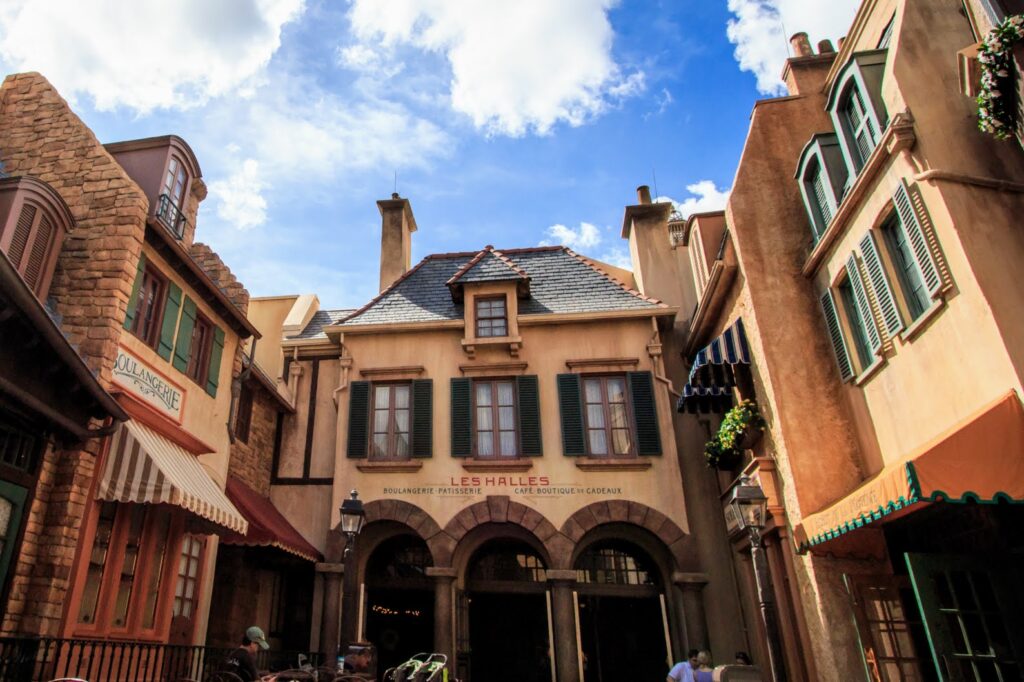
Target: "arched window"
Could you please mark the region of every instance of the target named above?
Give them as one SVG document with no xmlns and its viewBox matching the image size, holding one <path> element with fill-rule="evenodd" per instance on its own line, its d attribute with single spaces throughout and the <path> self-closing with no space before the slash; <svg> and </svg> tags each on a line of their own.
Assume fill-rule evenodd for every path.
<svg viewBox="0 0 1024 682">
<path fill-rule="evenodd" d="M 522 541 L 492 543 L 481 549 L 475 557 L 468 573 L 468 580 L 475 581 L 545 582 L 546 578 L 546 567 L 543 560 L 535 550 Z"/>
<path fill-rule="evenodd" d="M 858 171 L 862 168 L 878 143 L 881 135 L 865 105 L 865 99 L 856 82 L 851 82 L 845 92 L 840 105 L 840 115 L 846 137 L 854 163 Z"/>
<path fill-rule="evenodd" d="M 659 587 L 661 582 L 658 570 L 646 554 L 637 547 L 629 543 L 620 541 L 609 541 L 595 544 L 587 549 L 576 561 L 577 582 L 583 585 L 605 585 Z"/>
<path fill-rule="evenodd" d="M 848 175 L 837 136 L 830 133 L 820 133 L 813 136 L 802 151 L 797 174 L 801 191 L 811 224 L 815 243 L 823 236 L 836 215 L 845 192 Z"/>
<path fill-rule="evenodd" d="M 188 185 L 188 173 L 184 163 L 176 156 L 171 155 L 168 164 L 161 187 L 157 212 L 157 217 L 165 223 L 172 231 L 176 235 L 181 239 L 185 220 L 184 205 L 186 189 Z"/>
<path fill-rule="evenodd" d="M 411 535 L 401 535 L 385 541 L 375 549 L 369 560 L 367 567 L 367 582 L 371 583 L 397 580 L 426 579 L 426 569 L 433 565 L 431 552 L 423 540 Z"/>
<path fill-rule="evenodd" d="M 888 124 L 888 116 L 882 96 L 882 84 L 888 52 L 885 48 L 855 53 L 840 72 L 833 84 L 828 100 L 827 109 L 833 121 L 833 126 L 839 138 L 850 177 L 855 178 L 860 172 L 881 140 L 882 134 Z"/>
<path fill-rule="evenodd" d="M 7 256 L 26 284 L 42 302 L 46 299 L 65 233 L 72 228 L 73 219 L 63 199 L 47 184 L 37 179 L 26 176 L 0 180 L 0 194 L 13 194 L 11 198 L 0 202 L 9 206 L 6 214 L 0 214 L 0 248 Z"/>
</svg>

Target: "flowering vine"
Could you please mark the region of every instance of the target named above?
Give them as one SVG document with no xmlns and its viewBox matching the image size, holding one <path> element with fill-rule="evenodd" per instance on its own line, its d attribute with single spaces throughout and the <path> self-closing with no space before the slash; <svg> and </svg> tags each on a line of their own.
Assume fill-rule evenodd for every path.
<svg viewBox="0 0 1024 682">
<path fill-rule="evenodd" d="M 991 30 L 981 43 L 977 59 L 981 65 L 981 90 L 976 100 L 978 106 L 979 128 L 999 139 L 1007 139 L 1014 136 L 1017 125 L 1016 103 L 1013 95 L 1014 83 L 1011 77 L 1013 72 L 1012 61 L 1012 53 L 1014 46 L 1024 38 L 1024 15 L 1014 15 L 1007 18 Z"/>
</svg>

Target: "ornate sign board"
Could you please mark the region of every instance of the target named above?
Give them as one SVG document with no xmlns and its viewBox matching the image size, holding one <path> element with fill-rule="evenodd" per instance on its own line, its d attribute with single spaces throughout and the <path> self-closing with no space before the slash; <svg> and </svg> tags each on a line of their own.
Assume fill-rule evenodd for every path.
<svg viewBox="0 0 1024 682">
<path fill-rule="evenodd" d="M 418 486 L 406 487 L 385 487 L 383 493 L 387 496 L 413 496 L 472 497 L 493 494 L 514 494 L 526 497 L 548 498 L 572 495 L 601 496 L 618 496 L 623 494 L 623 487 L 598 487 L 572 483 L 556 483 L 546 476 L 495 475 L 493 476 L 473 476 L 451 477 L 446 482 L 426 483 Z"/>
<path fill-rule="evenodd" d="M 180 423 L 185 394 L 184 388 L 172 382 L 162 374 L 147 364 L 131 351 L 123 347 L 119 347 L 113 370 L 113 378 L 116 383 L 140 398 L 163 414 Z"/>
</svg>

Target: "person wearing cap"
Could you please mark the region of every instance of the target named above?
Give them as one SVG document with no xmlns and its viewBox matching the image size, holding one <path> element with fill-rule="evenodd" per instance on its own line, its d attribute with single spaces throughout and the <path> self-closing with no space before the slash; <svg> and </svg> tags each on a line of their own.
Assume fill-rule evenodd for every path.
<svg viewBox="0 0 1024 682">
<path fill-rule="evenodd" d="M 237 675 L 245 682 L 254 682 L 261 679 L 254 657 L 258 649 L 268 650 L 270 648 L 263 631 L 257 626 L 251 626 L 246 631 L 242 639 L 242 644 L 227 657 L 226 664 L 229 670 Z"/>
</svg>

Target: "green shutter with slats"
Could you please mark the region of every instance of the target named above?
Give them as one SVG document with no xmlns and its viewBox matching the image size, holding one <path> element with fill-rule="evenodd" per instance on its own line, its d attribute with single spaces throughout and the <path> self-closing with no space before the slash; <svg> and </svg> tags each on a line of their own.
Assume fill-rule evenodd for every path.
<svg viewBox="0 0 1024 682">
<path fill-rule="evenodd" d="M 127 330 L 131 329 L 135 317 L 139 293 L 142 283 L 144 277 L 146 258 L 144 254 L 140 254 L 136 276 L 128 303 L 127 312 L 123 327 Z"/>
<path fill-rule="evenodd" d="M 559 374 L 557 378 L 561 424 L 563 451 L 566 456 L 581 456 L 586 455 L 586 445 L 580 379 L 579 374 Z"/>
<path fill-rule="evenodd" d="M 352 381 L 349 386 L 349 412 L 346 457 L 351 458 L 367 458 L 368 443 L 370 382 L 366 381 Z"/>
<path fill-rule="evenodd" d="M 517 392 L 519 427 L 521 450 L 522 456 L 539 456 L 543 455 L 542 448 L 541 418 L 539 404 L 539 394 L 538 377 L 535 375 L 517 376 Z"/>
<path fill-rule="evenodd" d="M 168 282 L 167 294 L 164 307 L 161 331 L 157 352 L 164 360 L 170 360 L 174 344 L 174 336 L 177 324 L 178 314 L 181 307 L 182 289 L 173 282 Z"/>
<path fill-rule="evenodd" d="M 662 455 L 662 451 L 653 380 L 651 372 L 629 372 L 627 376 L 629 385 L 637 436 L 637 453 L 642 456 Z"/>
<path fill-rule="evenodd" d="M 847 263 L 847 273 L 850 280 L 854 295 L 854 302 L 859 319 L 867 337 L 872 355 L 876 355 L 882 345 L 881 333 L 877 325 L 855 256 L 851 254 Z"/>
<path fill-rule="evenodd" d="M 432 448 L 433 440 L 432 426 L 433 414 L 432 408 L 433 386 L 433 379 L 412 380 L 412 408 L 411 456 L 415 458 L 431 458 L 433 452 Z"/>
<path fill-rule="evenodd" d="M 182 308 L 181 320 L 178 329 L 172 363 L 175 368 L 183 373 L 187 372 L 193 334 L 196 318 L 196 304 L 190 297 L 185 296 Z"/>
<path fill-rule="evenodd" d="M 473 434 L 472 429 L 472 380 L 467 378 L 452 378 L 450 383 L 451 397 L 450 405 L 451 443 L 451 456 L 456 457 L 470 457 L 472 453 Z"/>
<path fill-rule="evenodd" d="M 834 299 L 831 290 L 827 289 L 822 295 L 820 299 L 828 331 L 842 380 L 846 381 L 854 375 L 846 344 L 839 321 Z"/>
<path fill-rule="evenodd" d="M 863 263 L 866 271 L 879 308 L 885 330 L 889 337 L 894 337 L 904 326 L 895 299 L 894 293 L 886 275 L 877 244 L 870 230 L 862 239 L 860 243 Z"/>
<path fill-rule="evenodd" d="M 220 327 L 214 327 L 213 334 L 212 345 L 209 360 L 207 375 L 207 381 L 205 389 L 208 394 L 215 397 L 218 385 L 220 368 L 224 345 L 225 333 Z"/>
<path fill-rule="evenodd" d="M 917 214 L 905 182 L 901 181 L 896 190 L 893 197 L 898 216 L 908 236 L 915 260 L 925 285 L 929 293 L 933 297 L 943 286 L 936 262 L 930 248 L 923 228 Z"/>
</svg>

